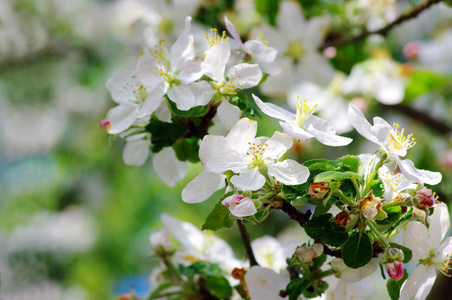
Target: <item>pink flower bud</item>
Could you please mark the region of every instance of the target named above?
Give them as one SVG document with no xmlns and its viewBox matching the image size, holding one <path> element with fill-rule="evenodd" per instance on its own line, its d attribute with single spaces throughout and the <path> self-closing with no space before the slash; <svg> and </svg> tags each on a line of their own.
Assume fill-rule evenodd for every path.
<svg viewBox="0 0 452 300">
<path fill-rule="evenodd" d="M 109 130 L 111 126 L 110 122 L 108 118 L 106 118 L 100 121 L 100 127 L 106 131 L 108 131 Z"/>
<path fill-rule="evenodd" d="M 433 206 L 435 202 L 436 198 L 431 190 L 425 187 L 415 192 L 414 198 L 417 202 L 417 206 L 422 209 L 425 209 Z"/>
<path fill-rule="evenodd" d="M 388 274 L 393 280 L 397 281 L 401 279 L 403 277 L 404 273 L 404 265 L 401 261 L 397 260 L 394 260 L 387 263 L 386 263 L 385 267 Z"/>
<path fill-rule="evenodd" d="M 421 45 L 419 42 L 415 41 L 414 41 L 406 44 L 403 48 L 403 52 L 404 56 L 408 59 L 415 59 L 417 56 L 421 47 Z"/>
</svg>

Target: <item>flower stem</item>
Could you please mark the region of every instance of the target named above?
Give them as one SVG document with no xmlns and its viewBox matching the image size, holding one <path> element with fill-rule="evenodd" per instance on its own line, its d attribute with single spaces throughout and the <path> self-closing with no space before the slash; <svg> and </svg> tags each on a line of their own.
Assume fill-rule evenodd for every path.
<svg viewBox="0 0 452 300">
<path fill-rule="evenodd" d="M 380 231 L 376 228 L 376 224 L 374 220 L 367 220 L 366 223 L 371 229 L 372 231 L 379 239 L 384 245 L 387 249 L 388 247 L 389 249 L 390 245 L 388 241 Z"/>
<path fill-rule="evenodd" d="M 258 265 L 258 264 L 255 258 L 253 251 L 251 247 L 249 235 L 244 224 L 240 221 L 242 220 L 237 220 L 238 225 L 241 235 L 241 237 L 247 253 L 249 257 L 250 263 L 251 266 L 255 266 Z"/>
<path fill-rule="evenodd" d="M 333 192 L 337 194 L 341 197 L 341 198 L 344 203 L 350 206 L 354 206 L 356 203 L 344 195 L 342 191 L 339 189 L 337 189 L 337 190 Z"/>
</svg>

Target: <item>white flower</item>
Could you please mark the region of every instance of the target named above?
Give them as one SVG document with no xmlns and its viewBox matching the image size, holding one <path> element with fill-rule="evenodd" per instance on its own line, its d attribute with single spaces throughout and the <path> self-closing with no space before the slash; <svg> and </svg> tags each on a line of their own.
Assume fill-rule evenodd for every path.
<svg viewBox="0 0 452 300">
<path fill-rule="evenodd" d="M 413 251 L 413 255 L 412 260 L 419 263 L 403 285 L 400 294 L 400 300 L 417 299 L 425 299 L 430 291 L 436 278 L 436 269 L 448 276 L 451 267 L 452 241 L 452 237 L 449 237 L 442 241 L 450 227 L 450 221 L 447 206 L 443 203 L 439 203 L 434 208 L 434 213 L 432 214 L 429 228 L 427 229 L 425 225 L 416 221 L 411 222 L 407 225 L 403 236 L 404 244 Z"/>
<path fill-rule="evenodd" d="M 332 267 L 338 271 L 340 275 L 341 280 L 348 282 L 358 282 L 367 277 L 373 274 L 377 269 L 377 265 L 372 258 L 365 266 L 356 269 L 354 268 L 347 267 L 342 259 L 334 258 L 330 263 Z"/>
<path fill-rule="evenodd" d="M 280 296 L 280 291 L 285 289 L 290 280 L 289 277 L 282 276 L 277 273 L 273 270 L 268 268 L 264 268 L 259 266 L 253 266 L 247 271 L 245 275 L 245 279 L 248 290 L 249 295 L 251 299 L 263 300 L 286 299 Z"/>
<path fill-rule="evenodd" d="M 257 105 L 262 111 L 264 113 L 271 117 L 282 120 L 280 124 L 284 131 L 292 137 L 299 140 L 304 140 L 314 137 L 323 144 L 331 146 L 341 146 L 349 144 L 352 140 L 352 139 L 335 135 L 335 130 L 330 122 L 317 117 L 313 115 L 316 105 L 309 107 L 306 100 L 303 102 L 300 100 L 298 105 L 296 115 L 271 103 L 264 103 L 257 97 L 254 94 L 253 97 Z"/>
<path fill-rule="evenodd" d="M 409 148 L 413 147 L 415 143 L 412 135 L 404 136 L 404 129 L 399 131 L 399 125 L 394 123 L 394 127 L 391 127 L 386 121 L 379 117 L 374 117 L 374 125 L 371 125 L 366 119 L 360 110 L 355 106 L 350 103 L 349 110 L 349 119 L 354 128 L 363 136 L 369 140 L 384 148 L 400 169 L 406 178 L 413 181 L 431 184 L 436 184 L 440 182 L 442 177 L 440 173 L 416 169 L 412 161 L 408 159 L 402 160 L 398 156 L 405 156 Z"/>
<path fill-rule="evenodd" d="M 223 205 L 229 209 L 231 213 L 232 214 L 236 217 L 241 218 L 254 215 L 257 211 L 253 201 L 248 197 L 238 194 L 234 194 L 222 200 L 222 205 Z"/>
<path fill-rule="evenodd" d="M 346 95 L 357 96 L 371 96 L 381 103 L 391 105 L 400 103 L 404 98 L 406 78 L 403 75 L 403 67 L 396 63 L 396 62 L 385 56 L 381 56 L 366 61 L 356 65 L 352 68 L 350 75 L 346 78 L 341 87 L 341 91 Z"/>
<path fill-rule="evenodd" d="M 172 147 L 165 147 L 159 152 L 154 154 L 152 161 L 154 170 L 159 178 L 169 186 L 174 187 L 176 183 L 183 179 L 188 169 L 188 162 L 178 160 L 175 152 Z"/>
<path fill-rule="evenodd" d="M 147 89 L 154 92 L 152 96 L 154 101 L 163 101 L 163 97 L 166 93 L 168 98 L 175 103 L 178 109 L 183 110 L 188 110 L 193 107 L 201 105 L 206 105 L 211 99 L 212 93 L 208 94 L 211 89 L 209 84 L 206 81 L 194 82 L 202 76 L 201 62 L 195 62 L 194 47 L 193 37 L 190 33 L 190 25 L 191 17 L 187 17 L 185 30 L 183 32 L 168 52 L 162 40 L 155 50 L 147 50 L 142 52 L 139 60 L 138 75 L 139 79 Z"/>
<path fill-rule="evenodd" d="M 261 267 L 270 268 L 278 272 L 283 269 L 287 267 L 286 258 L 292 255 L 295 250 L 295 246 L 289 249 L 285 249 L 277 239 L 271 236 L 266 235 L 260 238 L 256 239 L 251 242 L 251 247 L 255 256 L 256 260 Z"/>
<path fill-rule="evenodd" d="M 123 155 L 123 159 L 125 164 L 139 166 L 143 165 L 147 158 L 149 154 L 149 149 L 151 141 L 149 133 L 142 133 L 133 135 L 125 139 L 127 142 L 124 148 Z"/>
<path fill-rule="evenodd" d="M 229 69 L 225 78 L 225 72 L 226 66 L 231 54 L 231 50 L 229 44 L 223 40 L 212 46 L 207 52 L 205 60 L 202 64 L 203 73 L 213 79 L 212 85 L 215 92 L 222 101 L 218 108 L 217 114 L 224 126 L 228 129 L 232 128 L 239 120 L 240 112 L 239 108 L 229 103 L 225 96 L 232 96 L 236 94 L 236 90 L 250 88 L 258 85 L 262 77 L 262 72 L 257 64 L 242 63 L 234 66 Z"/>
<path fill-rule="evenodd" d="M 272 75 L 277 75 L 282 71 L 275 61 L 277 53 L 276 49 L 268 46 L 264 43 L 256 40 L 250 40 L 243 43 L 234 25 L 226 17 L 224 18 L 226 27 L 233 40 L 230 40 L 229 42 L 233 51 L 237 51 L 247 55 L 251 56 L 251 61 L 257 63 L 263 72 Z"/>
<path fill-rule="evenodd" d="M 291 137 L 284 133 L 277 132 L 269 139 L 265 137 L 259 138 L 254 138 L 257 129 L 257 122 L 244 118 L 238 122 L 239 126 L 234 126 L 230 133 L 241 141 L 240 147 L 231 147 L 227 148 L 223 151 L 214 153 L 216 149 L 221 149 L 219 144 L 215 140 L 209 147 L 212 154 L 209 160 L 203 162 L 206 168 L 215 173 L 222 173 L 230 170 L 238 175 L 232 176 L 230 180 L 233 185 L 239 189 L 253 191 L 262 188 L 266 181 L 266 175 L 272 176 L 278 181 L 287 185 L 297 185 L 305 182 L 309 176 L 309 172 L 307 168 L 301 165 L 296 161 L 289 159 L 282 161 L 279 160 L 293 144 Z M 256 125 L 251 126 L 242 126 L 241 124 L 256 123 Z"/>
</svg>

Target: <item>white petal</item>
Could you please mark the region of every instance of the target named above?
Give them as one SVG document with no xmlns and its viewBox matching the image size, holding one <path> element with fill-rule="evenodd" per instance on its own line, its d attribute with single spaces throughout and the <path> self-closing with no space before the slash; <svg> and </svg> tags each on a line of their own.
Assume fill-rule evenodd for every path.
<svg viewBox="0 0 452 300">
<path fill-rule="evenodd" d="M 262 300 L 269 300 L 282 299 L 279 295 L 280 291 L 285 289 L 289 281 L 272 270 L 267 268 L 263 268 L 258 266 L 253 266 L 247 271 L 245 275 L 245 279 L 251 299 Z"/>
<path fill-rule="evenodd" d="M 257 130 L 257 122 L 247 118 L 243 118 L 238 121 L 232 128 L 226 137 L 227 140 L 231 148 L 235 150 L 240 153 L 244 153 L 248 149 L 249 145 L 248 143 L 254 140 Z"/>
<path fill-rule="evenodd" d="M 436 271 L 434 267 L 427 267 L 424 265 L 418 265 L 412 273 L 404 283 L 401 289 L 400 294 L 400 300 L 422 299 L 426 299 L 426 298 L 430 291 L 436 278 Z"/>
<path fill-rule="evenodd" d="M 405 83 L 401 78 L 390 77 L 386 75 L 380 79 L 378 83 L 379 88 L 375 91 L 375 99 L 383 104 L 392 105 L 400 103 L 403 100 L 405 91 Z"/>
<path fill-rule="evenodd" d="M 230 148 L 228 143 L 225 137 L 221 136 L 211 135 L 206 135 L 201 142 L 199 150 L 199 157 L 206 171 L 210 171 L 207 166 L 206 163 L 214 157 L 223 151 L 227 150 Z"/>
<path fill-rule="evenodd" d="M 276 57 L 277 53 L 276 49 L 273 48 L 265 45 L 265 44 L 256 40 L 250 40 L 246 42 L 245 41 L 244 47 L 245 49 L 253 54 L 256 62 L 261 63 L 269 63 L 274 61 Z"/>
<path fill-rule="evenodd" d="M 231 213 L 232 214 L 236 217 L 240 218 L 254 215 L 257 211 L 253 201 L 249 198 L 244 198 L 238 205 L 232 206 L 229 208 Z"/>
<path fill-rule="evenodd" d="M 130 89 L 124 88 L 128 82 L 130 86 L 130 84 L 135 84 L 137 80 L 131 77 L 135 75 L 135 71 L 123 70 L 116 70 L 110 77 L 107 81 L 106 85 L 107 89 L 111 92 L 112 97 L 114 101 L 120 104 L 128 104 L 134 100 L 135 98 Z"/>
<path fill-rule="evenodd" d="M 283 130 L 285 132 L 292 137 L 298 140 L 305 140 L 314 137 L 312 134 L 304 130 L 298 126 L 287 122 L 280 121 L 279 123 Z"/>
<path fill-rule="evenodd" d="M 300 5 L 298 3 L 290 1 L 283 1 L 280 5 L 279 12 L 277 18 L 277 23 L 280 30 L 280 35 L 287 35 L 289 40 L 296 40 L 303 36 L 306 29 L 306 22 L 303 15 Z"/>
<path fill-rule="evenodd" d="M 431 246 L 438 248 L 442 240 L 451 226 L 448 209 L 446 203 L 439 203 L 434 206 L 434 211 L 431 217 L 430 225 L 428 230 L 429 236 L 429 241 Z"/>
<path fill-rule="evenodd" d="M 230 180 L 233 185 L 242 190 L 247 191 L 252 191 L 260 189 L 265 183 L 265 177 L 261 174 L 259 172 L 258 168 L 256 167 L 251 169 L 246 169 L 240 172 L 240 173 L 241 174 L 232 176 Z"/>
<path fill-rule="evenodd" d="M 224 42 L 221 42 L 208 50 L 204 63 L 202 63 L 202 67 L 204 74 L 208 76 L 216 81 L 220 83 L 224 81 L 224 76 L 225 68 L 230 56 L 230 48 L 228 44 Z"/>
<path fill-rule="evenodd" d="M 381 144 L 375 135 L 376 134 L 372 131 L 372 127 L 371 125 L 367 120 L 359 109 L 355 106 L 351 104 L 350 103 L 348 112 L 349 118 L 349 120 L 352 125 L 362 136 L 375 143 L 379 145 L 381 145 Z"/>
<path fill-rule="evenodd" d="M 310 51 L 306 51 L 303 57 L 300 58 L 300 62 L 297 66 L 297 70 L 302 79 L 311 81 L 326 89 L 333 79 L 335 75 L 335 70 L 326 58 L 322 55 L 317 52 L 317 49 L 313 49 Z"/>
<path fill-rule="evenodd" d="M 404 245 L 409 248 L 413 251 L 413 260 L 423 259 L 429 256 L 429 250 L 440 245 L 429 245 L 428 240 L 428 233 L 427 229 L 425 225 L 417 221 L 414 221 L 407 224 L 406 228 L 403 234 Z"/>
<path fill-rule="evenodd" d="M 182 200 L 187 203 L 198 203 L 203 201 L 207 199 L 216 191 L 220 189 L 224 188 L 226 176 L 222 174 L 215 174 L 204 171 L 195 178 L 183 189 L 182 194 Z"/>
<path fill-rule="evenodd" d="M 433 172 L 425 170 L 420 169 L 416 169 L 413 162 L 410 159 L 400 160 L 396 157 L 397 164 L 406 178 L 413 181 L 420 182 L 432 185 L 438 184 L 442 179 L 441 173 L 437 172 Z"/>
<path fill-rule="evenodd" d="M 161 121 L 170 123 L 172 119 L 172 114 L 169 108 L 168 103 L 167 101 L 162 101 L 161 105 L 159 106 L 155 112 L 155 116 Z"/>
<path fill-rule="evenodd" d="M 227 151 L 222 151 L 216 154 L 211 156 L 208 161 L 202 161 L 207 171 L 208 170 L 217 173 L 221 173 L 226 171 L 231 170 L 236 173 L 240 172 L 248 167 L 249 163 L 244 160 L 248 156 L 244 153 L 239 153 L 234 150 L 225 150 Z"/>
<path fill-rule="evenodd" d="M 309 169 L 295 161 L 290 159 L 286 159 L 286 160 L 272 164 L 267 165 L 268 170 L 267 173 L 272 176 L 279 181 L 287 185 L 297 185 L 306 182 L 309 176 Z"/>
<path fill-rule="evenodd" d="M 175 187 L 176 183 L 183 179 L 187 171 L 188 167 L 188 163 L 186 162 L 179 161 L 176 156 L 174 149 L 171 147 L 165 147 L 159 153 L 154 154 L 153 161 L 153 166 L 156 173 L 158 177 L 170 187 Z"/>
<path fill-rule="evenodd" d="M 192 224 L 187 222 L 183 222 L 173 217 L 166 214 L 161 214 L 161 220 L 165 227 L 176 240 L 179 241 L 183 249 L 186 250 L 196 249 L 198 246 L 203 244 L 204 239 L 204 235 L 197 227 Z"/>
<path fill-rule="evenodd" d="M 132 125 L 135 120 L 137 116 L 138 110 L 138 105 L 126 105 L 122 104 L 113 108 L 109 111 L 107 116 L 110 122 L 111 126 L 107 133 L 113 134 L 117 134 L 127 129 Z"/>
<path fill-rule="evenodd" d="M 138 68 L 138 70 L 137 75 L 140 81 L 147 89 L 152 90 L 159 84 L 161 84 L 162 80 L 153 72 L 159 72 L 160 67 L 157 59 L 151 59 L 143 62 Z"/>
<path fill-rule="evenodd" d="M 128 165 L 134 165 L 139 166 L 143 165 L 147 158 L 149 154 L 149 150 L 150 142 L 149 138 L 144 137 L 147 134 L 141 134 L 128 139 L 127 138 L 127 142 L 124 148 L 123 154 L 123 158 L 124 162 Z"/>
<path fill-rule="evenodd" d="M 231 80 L 233 85 L 238 89 L 245 89 L 257 86 L 262 78 L 262 72 L 257 64 L 243 63 L 238 65 L 233 66 L 228 72 L 228 76 L 229 80 Z"/>
<path fill-rule="evenodd" d="M 292 121 L 295 119 L 295 115 L 292 113 L 272 103 L 264 103 L 263 101 L 253 94 L 252 93 L 253 99 L 254 99 L 256 104 L 263 113 L 273 118 L 274 118 L 285 121 Z"/>
<path fill-rule="evenodd" d="M 228 32 L 232 37 L 234 39 L 239 43 L 242 44 L 242 42 L 240 36 L 237 31 L 235 26 L 230 22 L 226 16 L 225 15 L 224 19 L 226 27 L 226 28 Z"/>
<path fill-rule="evenodd" d="M 266 73 L 270 75 L 277 75 L 281 73 L 282 71 L 281 67 L 277 63 L 273 61 L 274 62 L 266 63 L 258 62 L 259 66 L 264 74 L 265 73 Z"/>
<path fill-rule="evenodd" d="M 195 82 L 189 85 L 189 87 L 193 94 L 195 98 L 195 102 L 194 107 L 207 105 L 212 99 L 216 91 L 212 89 L 212 88 L 211 84 L 205 81 L 198 81 L 200 82 Z"/>
<path fill-rule="evenodd" d="M 262 156 L 263 156 L 264 160 L 265 158 L 269 158 L 277 160 L 283 156 L 287 151 L 287 150 L 291 148 L 293 144 L 293 139 L 288 134 L 279 132 L 275 132 L 271 138 L 266 141 L 265 142 L 266 146 Z"/>
<path fill-rule="evenodd" d="M 201 77 L 203 73 L 202 70 L 201 66 L 201 62 L 196 62 L 188 61 L 184 66 L 183 70 L 177 75 L 177 79 L 183 84 L 188 84 L 193 82 Z"/>
<path fill-rule="evenodd" d="M 222 103 L 219 106 L 217 110 L 217 114 L 221 122 L 226 128 L 226 129 L 230 129 L 239 121 L 240 117 L 241 111 L 238 107 L 231 104 L 230 104 L 228 100 L 224 99 L 223 99 Z"/>
<path fill-rule="evenodd" d="M 443 241 L 439 249 L 439 257 L 443 259 L 447 259 L 447 257 L 449 261 L 451 259 L 452 251 L 452 237 L 449 236 Z"/>
<path fill-rule="evenodd" d="M 313 125 L 309 125 L 308 130 L 311 134 L 313 134 L 316 139 L 321 143 L 325 145 L 332 146 L 342 146 L 350 144 L 352 141 L 352 139 L 345 137 L 340 136 L 333 134 L 328 134 L 322 131 L 320 131 L 313 127 Z"/>
<path fill-rule="evenodd" d="M 186 19 L 185 25 L 185 29 L 181 35 L 176 41 L 173 45 L 170 50 L 170 59 L 172 70 L 176 72 L 181 71 L 184 67 L 185 63 L 190 62 L 188 61 L 193 61 L 194 57 L 194 40 L 193 36 L 189 34 L 190 26 L 191 17 L 186 17 L 190 19 Z"/>
<path fill-rule="evenodd" d="M 195 97 L 190 89 L 187 85 L 179 84 L 181 85 L 174 86 L 167 92 L 169 99 L 175 103 L 178 109 L 185 111 L 189 110 L 190 108 L 194 107 L 195 103 Z"/>
<path fill-rule="evenodd" d="M 318 117 L 314 115 L 312 115 L 305 121 L 304 126 L 306 128 L 312 125 L 317 131 L 321 131 L 329 135 L 334 135 L 336 132 L 332 124 L 328 121 L 324 119 Z"/>
<path fill-rule="evenodd" d="M 139 118 L 149 115 L 153 113 L 159 108 L 162 103 L 164 99 L 164 84 L 162 81 L 161 84 L 156 85 L 156 86 L 148 95 L 143 103 L 139 112 L 137 116 Z"/>
</svg>

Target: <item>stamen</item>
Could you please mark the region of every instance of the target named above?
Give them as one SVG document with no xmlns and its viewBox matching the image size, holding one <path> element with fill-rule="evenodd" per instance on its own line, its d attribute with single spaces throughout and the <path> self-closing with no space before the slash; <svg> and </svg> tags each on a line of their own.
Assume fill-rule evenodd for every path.
<svg viewBox="0 0 452 300">
<path fill-rule="evenodd" d="M 221 36 L 219 36 L 216 28 L 212 28 L 211 30 L 211 34 L 209 36 L 206 32 L 205 35 L 205 36 L 210 46 L 212 47 L 218 44 L 223 41 L 227 41 L 230 39 L 226 37 L 226 33 L 227 32 L 223 31 Z"/>
<path fill-rule="evenodd" d="M 405 131 L 403 127 L 399 132 L 400 125 L 396 123 L 393 123 L 393 131 L 390 135 L 390 139 L 391 143 L 396 150 L 400 150 L 404 148 L 408 149 L 414 146 L 416 143 L 412 133 L 404 137 Z"/>
<path fill-rule="evenodd" d="M 295 119 L 294 123 L 301 127 L 308 118 L 314 113 L 317 106 L 317 104 L 315 104 L 311 107 L 307 104 L 307 100 L 306 99 L 302 101 L 300 99 L 299 101 L 295 115 Z M 297 96 L 298 100 L 299 96 Z"/>
</svg>

